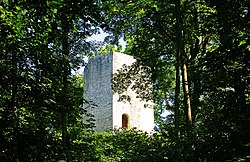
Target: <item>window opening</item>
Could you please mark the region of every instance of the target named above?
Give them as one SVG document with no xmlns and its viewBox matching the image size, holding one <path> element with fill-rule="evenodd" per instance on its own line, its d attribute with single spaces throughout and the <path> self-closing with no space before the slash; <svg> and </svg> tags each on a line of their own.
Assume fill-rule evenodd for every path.
<svg viewBox="0 0 250 162">
<path fill-rule="evenodd" d="M 122 117 L 122 128 L 129 128 L 129 118 L 127 114 L 123 114 Z"/>
</svg>

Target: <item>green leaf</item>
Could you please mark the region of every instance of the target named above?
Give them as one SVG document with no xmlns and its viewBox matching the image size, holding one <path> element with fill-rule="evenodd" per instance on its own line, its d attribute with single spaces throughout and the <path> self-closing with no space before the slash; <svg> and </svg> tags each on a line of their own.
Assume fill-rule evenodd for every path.
<svg viewBox="0 0 250 162">
<path fill-rule="evenodd" d="M 250 52 L 250 45 L 249 45 L 245 48 L 248 49 Z"/>
<path fill-rule="evenodd" d="M 240 46 L 244 44 L 246 44 L 246 40 L 244 40 L 240 42 L 239 45 Z"/>
</svg>

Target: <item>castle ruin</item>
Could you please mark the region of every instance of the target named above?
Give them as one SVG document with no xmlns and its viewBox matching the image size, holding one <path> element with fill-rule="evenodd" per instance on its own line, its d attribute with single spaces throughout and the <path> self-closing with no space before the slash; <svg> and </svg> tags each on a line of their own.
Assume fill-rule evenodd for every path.
<svg viewBox="0 0 250 162">
<path fill-rule="evenodd" d="M 136 93 L 129 87 L 125 92 L 125 94 L 130 96 L 130 101 L 125 102 L 123 101 L 119 101 L 119 94 L 113 92 L 112 87 L 112 78 L 113 74 L 117 72 L 118 69 L 121 69 L 124 64 L 130 65 L 136 61 L 133 57 L 125 54 L 115 52 L 111 52 L 111 53 L 103 55 L 97 56 L 90 60 L 84 70 L 84 88 L 85 92 L 84 97 L 87 101 L 88 100 L 97 105 L 95 108 L 88 108 L 89 112 L 94 115 L 95 123 L 95 131 L 103 131 L 112 129 L 117 128 L 136 128 L 143 131 L 150 132 L 153 130 L 154 124 L 154 112 L 152 104 L 145 108 L 144 105 L 150 102 L 143 101 L 139 98 L 136 97 Z M 86 104 L 83 106 L 88 107 Z"/>
</svg>

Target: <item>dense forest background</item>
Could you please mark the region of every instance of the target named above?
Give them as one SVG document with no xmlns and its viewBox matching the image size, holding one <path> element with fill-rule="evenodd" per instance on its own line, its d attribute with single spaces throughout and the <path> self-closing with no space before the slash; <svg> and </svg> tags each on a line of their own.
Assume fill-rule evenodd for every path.
<svg viewBox="0 0 250 162">
<path fill-rule="evenodd" d="M 0 161 L 154 161 L 246 161 L 250 159 L 250 126 L 250 83 L 250 21 L 250 0 L 99 0 L 0 0 L 0 140 Z M 132 74 L 136 74 L 136 67 L 143 65 L 149 66 L 154 89 L 152 95 L 145 93 L 146 87 L 143 83 L 134 88 L 142 99 L 153 99 L 156 105 L 155 110 L 156 124 L 159 130 L 149 135 L 136 129 L 128 130 L 115 130 L 103 133 L 93 132 L 94 119 L 87 124 L 83 124 L 82 116 L 87 113 L 82 104 L 87 101 L 83 98 L 84 81 L 81 74 L 76 74 L 75 71 L 86 64 L 86 58 L 116 50 L 120 52 L 121 46 L 115 47 L 121 37 L 128 43 L 124 53 L 138 57 L 138 62 L 134 65 L 129 79 L 135 79 Z M 101 31 L 109 33 L 104 42 L 88 42 L 87 38 Z M 166 119 L 161 119 L 161 114 L 168 109 L 174 114 Z M 120 81 L 118 76 L 114 82 Z M 99 45 L 107 45 L 105 48 Z M 118 75 L 122 77 L 128 75 Z"/>
</svg>

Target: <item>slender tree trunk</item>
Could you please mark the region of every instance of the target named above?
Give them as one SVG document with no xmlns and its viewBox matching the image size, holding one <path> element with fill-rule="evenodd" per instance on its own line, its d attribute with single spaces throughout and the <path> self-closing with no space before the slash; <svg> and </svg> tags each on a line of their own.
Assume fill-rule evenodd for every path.
<svg viewBox="0 0 250 162">
<path fill-rule="evenodd" d="M 187 65 L 187 61 L 186 63 L 187 58 L 185 52 L 184 36 L 183 32 L 183 28 L 182 26 L 183 22 L 182 20 L 183 16 L 181 12 L 180 4 L 180 0 L 178 0 L 176 4 L 176 9 L 177 31 L 177 50 L 179 54 L 180 65 L 182 73 L 182 86 L 184 94 L 184 104 L 186 117 L 188 125 L 191 125 L 192 121 L 191 110 L 191 106 L 189 89 L 188 74 Z"/>
<path fill-rule="evenodd" d="M 180 64 L 179 60 L 180 59 L 176 60 L 176 77 L 175 84 L 176 82 L 175 91 L 175 102 L 174 100 L 175 104 L 174 102 L 175 110 L 174 108 L 175 114 L 175 126 L 178 132 L 179 130 L 180 110 L 180 97 L 179 99 L 180 95 Z M 177 58 L 179 57 L 177 56 L 176 56 Z"/>
<path fill-rule="evenodd" d="M 62 126 L 62 139 L 63 151 L 66 156 L 67 161 L 70 161 L 70 156 L 68 152 L 68 143 L 67 130 L 67 126 L 68 118 L 67 120 L 68 104 L 68 99 L 67 95 L 68 89 L 68 77 L 70 74 L 69 60 L 68 59 L 70 50 L 68 37 L 69 31 L 69 27 L 70 25 L 66 15 L 63 12 L 62 15 L 62 19 L 61 17 L 62 27 L 62 53 L 63 73 L 62 80 L 63 84 L 62 93 L 62 106 L 61 110 Z"/>
<path fill-rule="evenodd" d="M 192 122 L 191 104 L 190 97 L 189 89 L 188 76 L 188 72 L 187 65 L 185 62 L 182 66 L 182 83 L 184 95 L 184 101 L 186 112 L 186 117 L 188 126 L 191 126 Z"/>
<path fill-rule="evenodd" d="M 179 100 L 180 94 L 180 56 L 181 52 L 180 47 L 180 37 L 181 33 L 180 26 L 180 0 L 176 1 L 175 9 L 176 11 L 176 32 L 177 36 L 176 43 L 177 48 L 176 53 L 176 66 L 175 64 L 176 72 L 176 77 L 175 98 L 175 125 L 177 132 L 177 136 L 179 136 L 179 127 L 180 107 L 180 98 Z"/>
<path fill-rule="evenodd" d="M 180 141 L 180 74 L 181 66 L 180 62 L 181 56 L 181 48 L 180 44 L 181 38 L 181 26 L 180 28 L 181 22 L 181 17 L 180 4 L 180 0 L 177 0 L 175 3 L 176 21 L 176 66 L 175 64 L 176 70 L 176 78 L 175 97 L 175 129 L 176 146 L 178 151 L 177 151 L 175 156 L 176 156 L 178 160 L 176 161 L 182 161 L 181 158 L 181 150 L 182 152 Z"/>
<path fill-rule="evenodd" d="M 187 61 L 186 63 L 187 57 L 185 53 L 184 35 L 183 30 L 183 16 L 181 9 L 181 5 L 180 0 L 177 0 L 176 3 L 176 20 L 177 28 L 177 50 L 178 56 L 179 57 L 175 58 L 179 60 L 179 68 L 178 71 L 180 71 L 179 69 L 181 69 L 182 81 L 182 85 L 184 96 L 184 111 L 186 115 L 187 123 L 187 128 L 186 126 L 187 132 L 187 137 L 193 137 L 191 133 L 191 125 L 192 121 L 191 110 L 191 106 L 189 90 L 188 76 Z M 192 148 L 192 144 L 187 147 L 181 145 L 180 141 L 177 142 L 177 147 L 181 148 L 180 149 L 180 157 L 179 161 L 183 161 L 183 159 L 181 159 L 181 157 L 183 149 L 191 150 Z M 184 3 L 184 9 L 185 7 L 186 3 L 185 5 Z"/>
</svg>

